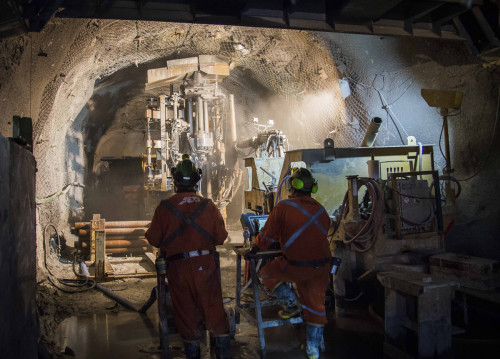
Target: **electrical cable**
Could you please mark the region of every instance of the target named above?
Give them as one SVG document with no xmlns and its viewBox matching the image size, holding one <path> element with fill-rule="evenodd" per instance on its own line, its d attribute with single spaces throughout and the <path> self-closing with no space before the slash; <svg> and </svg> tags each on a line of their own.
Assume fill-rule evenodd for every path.
<svg viewBox="0 0 500 359">
<path fill-rule="evenodd" d="M 450 180 L 454 182 L 457 186 L 457 190 L 455 194 L 455 198 L 457 198 L 460 196 L 462 189 L 460 182 L 461 181 L 452 176 L 447 176 L 447 175 L 445 176 L 440 176 L 439 179 L 442 180 Z"/>
<path fill-rule="evenodd" d="M 360 252 L 365 252 L 371 249 L 374 245 L 378 237 L 378 233 L 383 222 L 383 194 L 376 180 L 369 178 L 359 178 L 358 181 L 359 187 L 364 186 L 367 188 L 367 193 L 371 200 L 371 210 L 368 218 L 360 230 L 355 234 L 351 234 L 347 231 L 344 231 L 345 236 L 342 241 L 346 244 L 350 244 L 355 251 Z M 348 202 L 348 193 L 345 194 L 338 220 L 331 235 L 333 240 L 333 236 L 340 226 L 341 221 L 345 218 L 348 212 L 349 205 Z"/>
<path fill-rule="evenodd" d="M 448 160 L 444 153 L 443 153 L 441 145 L 441 141 L 444 129 L 444 125 L 443 123 L 441 130 L 439 138 L 438 145 L 440 152 L 442 156 L 445 160 L 446 165 L 448 163 Z M 448 167 L 445 166 L 443 170 L 442 171 Z"/>
<path fill-rule="evenodd" d="M 397 125 L 396 122 L 397 121 L 408 138 L 409 135 L 402 124 L 392 110 L 390 106 L 395 103 L 395 101 L 391 104 L 389 104 L 379 89 L 371 85 L 367 85 L 360 82 L 356 80 L 351 77 L 347 76 L 347 78 L 351 80 L 355 83 L 361 86 L 374 89 L 377 93 L 379 96 L 380 100 L 382 103 L 382 109 L 386 110 L 386 111 L 388 115 L 391 119 L 397 130 L 403 145 L 405 145 L 406 144 L 403 139 L 400 133 Z"/>
<path fill-rule="evenodd" d="M 279 200 L 281 196 L 281 192 L 282 186 L 287 179 L 291 177 L 288 175 L 283 178 L 278 187 L 277 194 L 276 192 L 276 197 L 274 205 L 275 207 L 279 201 Z"/>
<path fill-rule="evenodd" d="M 93 289 L 96 285 L 95 281 L 91 280 L 84 276 L 78 273 L 75 268 L 75 263 L 77 262 L 77 258 L 76 254 L 72 263 L 72 269 L 74 273 L 78 279 L 74 279 L 58 278 L 51 270 L 47 260 L 47 243 L 50 239 L 47 242 L 46 233 L 48 228 L 52 227 L 59 242 L 60 241 L 59 236 L 57 229 L 53 224 L 49 223 L 44 227 L 42 237 L 43 243 L 44 265 L 48 273 L 47 279 L 57 288 L 62 291 L 68 293 L 74 293 L 81 292 Z M 78 290 L 70 290 L 65 287 L 74 288 L 82 288 Z"/>
<path fill-rule="evenodd" d="M 36 199 L 36 204 L 38 205 L 50 202 L 56 199 L 61 195 L 67 193 L 71 186 L 86 188 L 84 187 L 86 186 L 82 184 L 77 182 L 73 182 L 66 185 L 64 188 L 57 192 L 49 196 L 44 198 L 39 199 L 41 198 Z"/>
<path fill-rule="evenodd" d="M 395 103 L 404 96 L 404 95 L 409 89 L 412 85 L 414 81 L 412 78 L 412 81 L 410 83 L 398 98 L 389 104 L 387 105 L 389 106 L 393 105 Z M 398 87 L 400 86 L 409 80 L 411 78 L 409 78 L 406 80 L 401 84 Z"/>
</svg>

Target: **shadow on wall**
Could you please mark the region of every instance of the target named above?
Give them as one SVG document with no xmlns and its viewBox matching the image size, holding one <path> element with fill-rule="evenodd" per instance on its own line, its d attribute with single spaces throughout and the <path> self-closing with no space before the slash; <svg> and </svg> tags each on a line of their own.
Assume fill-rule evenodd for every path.
<svg viewBox="0 0 500 359">
<path fill-rule="evenodd" d="M 70 206 L 69 221 L 89 219 L 93 213 L 101 213 L 101 207 L 108 207 L 111 214 L 113 205 L 106 197 L 106 193 L 99 190 L 99 176 L 93 169 L 100 158 L 96 158 L 96 151 L 101 138 L 114 124 L 120 109 L 126 105 L 129 99 L 142 90 L 145 79 L 145 69 L 132 66 L 124 70 L 118 72 L 116 76 L 106 78 L 101 81 L 96 82 L 94 94 L 77 116 L 66 136 L 66 161 L 68 165 L 67 178 L 68 183 L 76 182 L 84 183 L 85 189 L 77 188 L 70 190 L 69 194 Z M 122 137 L 122 147 L 126 142 L 126 137 Z"/>
<path fill-rule="evenodd" d="M 497 224 L 500 217 L 500 210 L 498 207 L 492 210 L 480 217 L 465 223 L 457 223 L 451 229 L 446 238 L 445 245 L 447 251 L 455 253 L 467 254 L 467 255 L 500 260 L 500 228 Z M 497 240 L 491 240 L 493 238 Z"/>
</svg>

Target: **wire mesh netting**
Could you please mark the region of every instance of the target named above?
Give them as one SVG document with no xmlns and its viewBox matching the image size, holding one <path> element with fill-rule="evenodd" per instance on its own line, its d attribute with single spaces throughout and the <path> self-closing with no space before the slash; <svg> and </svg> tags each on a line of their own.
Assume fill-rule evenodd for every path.
<svg viewBox="0 0 500 359">
<path fill-rule="evenodd" d="M 243 111 L 243 125 L 250 123 L 253 111 L 267 113 L 259 107 L 263 97 L 248 86 L 249 80 L 241 81 L 241 76 L 248 77 L 269 95 L 269 102 L 265 106 L 288 136 L 292 148 L 320 147 L 326 137 L 334 138 L 337 147 L 357 146 L 361 141 L 369 119 L 360 97 L 352 87 L 351 97 L 343 98 L 338 82 L 339 76 L 356 77 L 351 68 L 351 62 L 334 43 L 325 40 L 311 32 L 290 30 L 162 23 L 156 22 L 99 20 L 66 20 L 63 26 L 77 26 L 81 29 L 69 47 L 57 72 L 66 75 L 54 77 L 45 87 L 35 128 L 35 151 L 38 163 L 38 197 L 44 197 L 56 192 L 70 182 L 83 181 L 84 176 L 80 173 L 88 148 L 84 148 L 85 138 L 79 144 L 80 148 L 69 155 L 67 151 L 67 137 L 69 131 L 78 132 L 84 124 L 75 125 L 94 89 L 95 81 L 128 66 L 146 63 L 160 58 L 171 59 L 207 54 L 227 57 L 233 70 L 230 75 L 222 84 L 226 91 L 234 94 Z M 39 209 L 40 218 L 67 225 L 70 207 L 79 205 L 70 195 L 67 199 L 48 203 Z M 48 41 L 41 34 L 41 42 Z M 342 70 L 336 69 L 340 62 Z"/>
</svg>

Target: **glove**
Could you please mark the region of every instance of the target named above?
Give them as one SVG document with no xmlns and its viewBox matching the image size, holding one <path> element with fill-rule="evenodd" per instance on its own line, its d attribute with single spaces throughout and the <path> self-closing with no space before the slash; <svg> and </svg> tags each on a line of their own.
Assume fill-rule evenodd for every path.
<svg viewBox="0 0 500 359">
<path fill-rule="evenodd" d="M 251 248 L 250 251 L 245 254 L 244 258 L 247 260 L 253 257 L 256 253 L 260 251 L 259 247 L 258 246 L 254 244 Z"/>
</svg>

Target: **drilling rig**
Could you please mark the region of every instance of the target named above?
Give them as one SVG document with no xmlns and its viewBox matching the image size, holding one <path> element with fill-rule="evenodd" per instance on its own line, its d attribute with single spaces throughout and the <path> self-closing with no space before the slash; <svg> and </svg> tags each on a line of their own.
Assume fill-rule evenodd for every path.
<svg viewBox="0 0 500 359">
<path fill-rule="evenodd" d="M 150 99 L 146 111 L 147 130 L 146 153 L 142 157 L 143 168 L 145 175 L 146 201 L 146 214 L 152 214 L 156 205 L 173 190 L 171 170 L 181 158 L 183 153 L 189 154 L 192 160 L 203 173 L 200 183 L 200 191 L 203 196 L 212 198 L 225 218 L 225 208 L 236 192 L 241 180 L 242 173 L 238 166 L 235 145 L 237 137 L 234 98 L 234 94 L 226 94 L 220 87 L 220 82 L 229 75 L 230 68 L 227 60 L 218 56 L 200 55 L 200 56 L 167 61 L 167 67 L 148 70 L 146 88 L 146 92 L 168 91 Z"/>
</svg>

